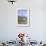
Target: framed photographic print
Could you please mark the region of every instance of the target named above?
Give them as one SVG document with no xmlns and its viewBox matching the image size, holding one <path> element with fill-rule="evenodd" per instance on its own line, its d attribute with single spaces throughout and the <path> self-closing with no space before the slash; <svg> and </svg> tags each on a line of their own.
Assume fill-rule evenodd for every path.
<svg viewBox="0 0 46 46">
<path fill-rule="evenodd" d="M 18 8 L 16 11 L 16 26 L 29 26 L 30 22 L 30 9 L 28 8 Z"/>
</svg>

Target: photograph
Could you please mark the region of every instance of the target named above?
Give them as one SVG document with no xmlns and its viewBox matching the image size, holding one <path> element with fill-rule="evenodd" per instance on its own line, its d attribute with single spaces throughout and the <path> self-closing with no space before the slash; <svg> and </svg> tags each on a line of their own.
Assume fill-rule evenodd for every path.
<svg viewBox="0 0 46 46">
<path fill-rule="evenodd" d="M 15 22 L 17 22 L 17 26 L 29 26 L 29 23 L 30 19 L 29 21 L 30 17 L 29 19 L 30 14 L 29 11 L 30 13 L 29 8 L 18 8 L 16 14 L 17 18 L 16 16 L 17 21 Z"/>
</svg>

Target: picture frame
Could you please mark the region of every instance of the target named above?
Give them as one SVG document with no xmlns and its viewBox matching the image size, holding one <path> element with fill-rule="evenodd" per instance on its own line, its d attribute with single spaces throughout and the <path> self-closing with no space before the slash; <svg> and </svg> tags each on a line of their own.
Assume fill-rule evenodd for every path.
<svg viewBox="0 0 46 46">
<path fill-rule="evenodd" d="M 21 27 L 25 27 L 30 26 L 30 8 L 17 8 L 16 11 L 16 26 Z"/>
</svg>

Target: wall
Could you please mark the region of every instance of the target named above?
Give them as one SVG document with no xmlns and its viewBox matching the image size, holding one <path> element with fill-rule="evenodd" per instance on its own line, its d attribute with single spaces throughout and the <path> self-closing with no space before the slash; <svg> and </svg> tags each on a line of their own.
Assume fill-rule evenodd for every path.
<svg viewBox="0 0 46 46">
<path fill-rule="evenodd" d="M 46 34 L 46 30 L 45 32 L 46 28 L 46 12 L 45 14 L 46 10 L 46 5 L 45 7 L 46 3 L 45 4 L 46 1 L 44 0 L 17 0 L 16 4 L 15 2 L 13 6 L 10 2 L 7 2 L 7 0 L 0 0 L 0 40 L 12 40 L 10 39 L 14 40 L 15 40 L 15 39 L 17 36 L 18 32 L 23 32 L 21 31 L 31 34 L 31 38 L 38 41 L 42 40 L 46 40 L 46 35 L 45 37 Z M 30 14 L 32 18 L 32 25 L 29 27 L 16 27 L 16 9 L 19 8 L 30 8 L 30 9 L 32 12 L 32 14 Z"/>
</svg>

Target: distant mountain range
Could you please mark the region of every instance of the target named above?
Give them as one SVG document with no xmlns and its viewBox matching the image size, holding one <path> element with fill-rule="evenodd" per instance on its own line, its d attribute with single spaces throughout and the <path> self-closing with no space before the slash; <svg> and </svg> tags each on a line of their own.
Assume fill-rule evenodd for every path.
<svg viewBox="0 0 46 46">
<path fill-rule="evenodd" d="M 18 24 L 27 24 L 27 17 L 25 16 L 18 16 Z"/>
</svg>

